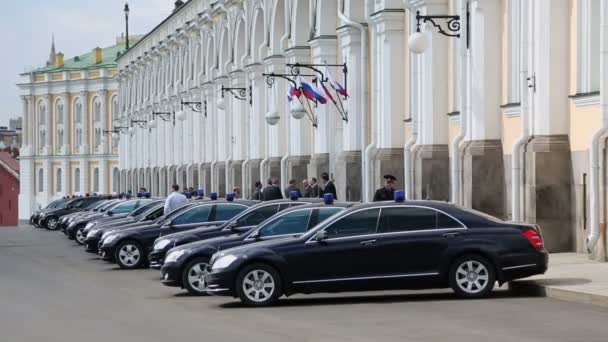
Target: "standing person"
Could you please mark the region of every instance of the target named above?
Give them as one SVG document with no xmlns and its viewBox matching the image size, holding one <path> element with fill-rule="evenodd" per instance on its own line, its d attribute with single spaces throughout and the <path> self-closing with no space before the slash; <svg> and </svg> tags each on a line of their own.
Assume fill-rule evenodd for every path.
<svg viewBox="0 0 608 342">
<path fill-rule="evenodd" d="M 164 215 L 166 215 L 170 212 L 187 202 L 187 200 L 186 196 L 180 193 L 179 190 L 179 185 L 175 184 L 172 187 L 172 193 L 167 197 L 164 208 Z"/>
<path fill-rule="evenodd" d="M 253 200 L 261 201 L 263 200 L 262 185 L 261 181 L 256 181 L 255 185 L 255 189 L 250 199 Z"/>
<path fill-rule="evenodd" d="M 310 182 L 310 197 L 314 198 L 319 197 L 319 187 L 318 183 L 317 178 L 313 177 Z"/>
<path fill-rule="evenodd" d="M 312 197 L 311 194 L 311 187 L 308 180 L 306 179 L 305 178 L 302 182 L 303 189 L 304 189 L 303 193 L 303 197 L 306 198 L 308 198 Z"/>
<path fill-rule="evenodd" d="M 298 196 L 298 198 L 302 198 L 302 194 L 300 190 L 296 185 L 297 183 L 295 179 L 291 179 L 289 182 L 289 184 L 285 190 L 284 189 L 285 198 L 290 198 L 291 196 L 291 192 L 297 192 Z"/>
<path fill-rule="evenodd" d="M 241 196 L 241 191 L 239 187 L 234 187 L 232 192 L 235 196 L 235 198 L 240 198 Z"/>
<path fill-rule="evenodd" d="M 391 175 L 384 175 L 384 186 L 381 188 L 376 190 L 373 200 L 374 202 L 383 201 L 388 201 L 394 199 L 394 186 L 397 179 Z"/>
<path fill-rule="evenodd" d="M 277 178 L 273 178 L 268 180 L 268 184 L 269 184 L 263 191 L 263 200 L 266 201 L 281 199 L 283 199 L 283 195 L 282 194 L 279 185 L 279 181 Z"/>
<path fill-rule="evenodd" d="M 324 190 L 319 192 L 319 197 L 323 198 L 325 194 L 332 194 L 335 201 L 336 199 L 337 201 L 337 194 L 335 186 L 333 182 L 329 179 L 329 175 L 327 172 L 323 172 L 321 177 L 323 180 L 325 184 Z"/>
</svg>

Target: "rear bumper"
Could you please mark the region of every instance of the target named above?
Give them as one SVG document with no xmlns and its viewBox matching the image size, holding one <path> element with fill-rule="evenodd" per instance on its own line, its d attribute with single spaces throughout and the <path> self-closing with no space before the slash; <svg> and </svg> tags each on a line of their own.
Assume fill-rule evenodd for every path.
<svg viewBox="0 0 608 342">
<path fill-rule="evenodd" d="M 549 256 L 546 250 L 541 250 L 528 253 L 520 253 L 508 255 L 503 257 L 500 264 L 500 275 L 499 280 L 505 282 L 545 273 L 548 268 L 548 262 Z"/>
</svg>

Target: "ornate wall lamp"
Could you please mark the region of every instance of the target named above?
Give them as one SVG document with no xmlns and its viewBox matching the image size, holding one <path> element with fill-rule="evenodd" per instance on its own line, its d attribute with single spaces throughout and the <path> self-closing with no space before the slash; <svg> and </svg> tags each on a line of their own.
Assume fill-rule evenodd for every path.
<svg viewBox="0 0 608 342">
<path fill-rule="evenodd" d="M 224 98 L 226 91 L 233 95 L 236 99 L 246 101 L 247 99 L 247 91 L 249 91 L 249 105 L 252 106 L 252 85 L 247 88 L 243 87 L 224 87 L 222 84 L 221 93 L 221 97 L 218 101 L 217 105 L 220 110 L 224 110 L 226 107 Z"/>
<path fill-rule="evenodd" d="M 461 38 L 461 19 L 460 15 L 420 15 L 420 11 L 416 11 L 416 32 L 409 37 L 408 42 L 409 49 L 416 54 L 422 54 L 428 47 L 429 43 L 428 36 L 420 31 L 421 24 L 430 23 L 437 29 L 439 33 L 448 37 Z M 469 47 L 469 21 L 470 13 L 467 5 L 466 22 L 466 40 L 467 50 Z M 441 22 L 438 25 L 437 21 L 445 21 L 446 30 L 442 27 Z"/>
</svg>

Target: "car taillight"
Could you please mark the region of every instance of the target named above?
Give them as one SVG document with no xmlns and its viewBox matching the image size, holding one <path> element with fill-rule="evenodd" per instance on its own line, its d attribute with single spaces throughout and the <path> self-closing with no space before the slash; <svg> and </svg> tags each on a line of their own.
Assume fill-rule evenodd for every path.
<svg viewBox="0 0 608 342">
<path fill-rule="evenodd" d="M 535 249 L 542 249 L 543 247 L 543 242 L 541 237 L 537 231 L 533 229 L 529 229 L 525 231 L 522 234 L 529 242 Z"/>
</svg>

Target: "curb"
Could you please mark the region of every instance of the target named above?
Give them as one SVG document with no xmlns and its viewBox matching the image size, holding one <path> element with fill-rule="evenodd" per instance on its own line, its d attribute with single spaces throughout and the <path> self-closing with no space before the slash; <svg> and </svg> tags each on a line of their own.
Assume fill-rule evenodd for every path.
<svg viewBox="0 0 608 342">
<path fill-rule="evenodd" d="M 509 283 L 509 289 L 516 293 L 521 294 L 546 297 L 564 301 L 597 306 L 608 308 L 608 296 L 586 292 L 577 291 L 560 288 L 552 286 L 542 285 L 535 281 L 515 281 Z"/>
</svg>

